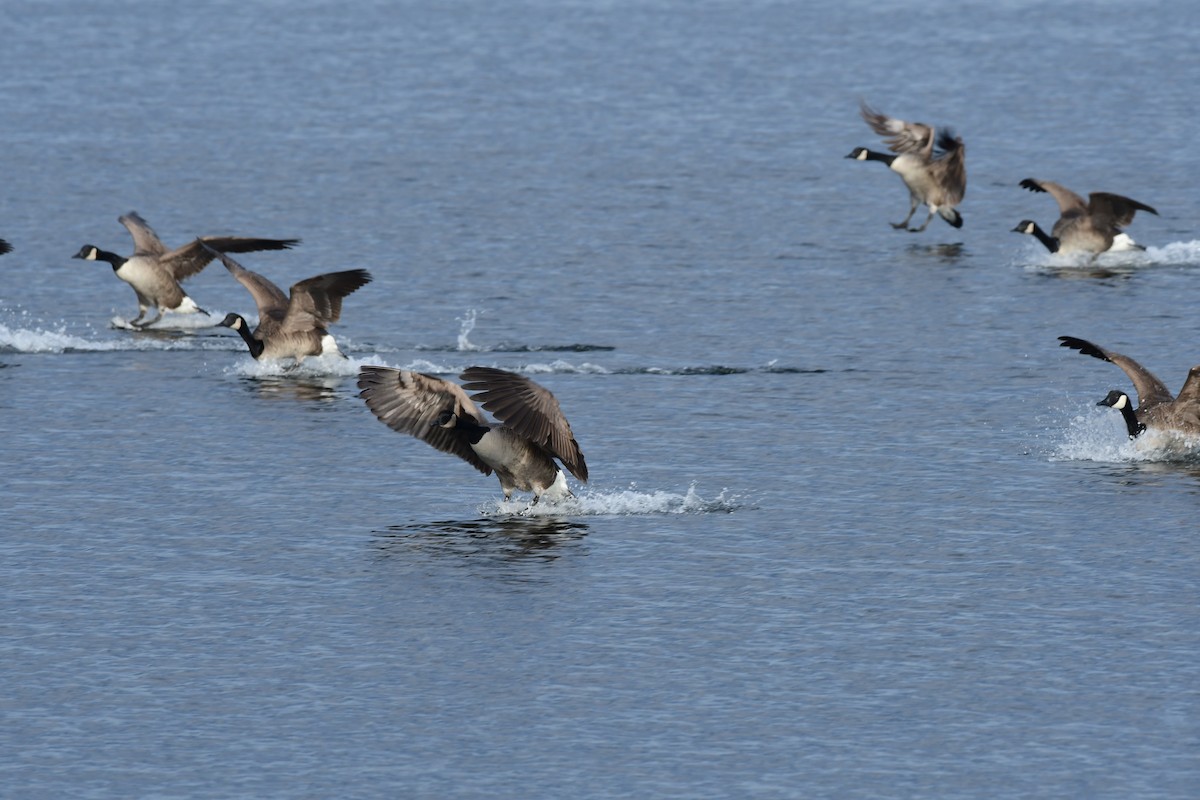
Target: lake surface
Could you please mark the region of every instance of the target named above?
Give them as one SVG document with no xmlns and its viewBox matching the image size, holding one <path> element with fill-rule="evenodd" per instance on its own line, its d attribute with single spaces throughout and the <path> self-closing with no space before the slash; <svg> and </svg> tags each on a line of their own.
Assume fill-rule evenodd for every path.
<svg viewBox="0 0 1200 800">
<path fill-rule="evenodd" d="M 1095 402 L 1130 381 L 1115 366 L 1058 347 L 1058 335 L 1075 335 L 1138 358 L 1175 391 L 1200 356 L 1193 302 L 1200 288 L 1195 12 L 1191 3 L 733 2 L 281 2 L 177 4 L 9 2 L 0 81 L 6 192 L 0 234 L 17 248 L 0 260 L 0 443 L 3 447 L 0 793 L 6 797 L 817 798 L 1193 798 L 1200 795 L 1200 448 L 1125 437 L 1119 414 Z M 202 316 L 168 316 L 158 331 L 119 329 L 137 311 L 133 292 L 104 265 L 69 258 L 86 242 L 127 255 L 132 243 L 116 216 L 137 209 L 172 247 L 205 233 L 304 239 L 296 250 L 237 257 L 283 286 L 321 272 L 366 267 L 376 280 L 347 299 L 336 334 L 346 355 L 291 367 L 253 362 L 236 336 Z M 497 480 L 378 423 L 357 397 L 356 371 L 371 363 L 454 377 L 473 363 L 529 373 L 556 394 L 586 455 L 592 479 L 563 507 L 503 503 Z M 909 198 L 895 174 L 843 156 L 880 143 L 857 115 L 860 97 L 896 117 L 952 125 L 966 143 L 969 180 L 961 231 L 934 220 L 921 235 L 894 231 Z M 1088 262 L 1052 255 L 1010 229 L 1024 217 L 1052 225 L 1054 201 L 1017 188 L 1026 176 L 1130 196 L 1155 207 L 1128 228 L 1147 251 Z M 189 293 L 215 316 L 254 312 L 248 294 L 216 264 L 188 282 Z"/>
</svg>

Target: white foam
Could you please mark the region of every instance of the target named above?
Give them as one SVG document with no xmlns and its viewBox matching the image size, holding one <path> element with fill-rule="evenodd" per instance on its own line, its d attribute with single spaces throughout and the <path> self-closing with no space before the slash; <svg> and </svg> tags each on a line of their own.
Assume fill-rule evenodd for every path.
<svg viewBox="0 0 1200 800">
<path fill-rule="evenodd" d="M 649 492 L 637 490 L 636 485 L 626 490 L 589 490 L 557 502 L 541 501 L 534 506 L 529 499 L 517 498 L 507 501 L 501 498 L 482 505 L 478 509 L 483 516 L 506 516 L 517 515 L 538 517 L 589 516 L 597 515 L 612 516 L 659 514 L 684 514 L 729 513 L 744 506 L 738 497 L 723 490 L 712 500 L 701 497 L 692 483 L 685 494 L 658 490 Z"/>
</svg>

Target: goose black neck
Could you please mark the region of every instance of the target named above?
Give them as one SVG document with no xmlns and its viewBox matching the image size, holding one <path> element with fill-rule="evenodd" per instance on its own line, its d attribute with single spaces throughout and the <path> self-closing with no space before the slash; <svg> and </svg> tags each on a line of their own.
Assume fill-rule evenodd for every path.
<svg viewBox="0 0 1200 800">
<path fill-rule="evenodd" d="M 1120 409 L 1127 428 L 1127 432 L 1130 439 L 1134 439 L 1146 430 L 1146 426 L 1138 420 L 1135 412 L 1127 401 L 1126 404 Z"/>
<path fill-rule="evenodd" d="M 108 262 L 112 267 L 115 272 L 126 263 L 127 258 L 111 252 L 98 249 L 96 249 L 95 258 L 97 260 Z"/>
<path fill-rule="evenodd" d="M 242 319 L 240 324 L 236 330 L 247 345 L 252 357 L 258 359 L 264 350 L 265 346 L 264 342 L 254 337 L 251 333 L 244 319 Z"/>
<path fill-rule="evenodd" d="M 1033 235 L 1047 248 L 1050 253 L 1056 253 L 1059 249 L 1060 244 L 1058 239 L 1045 233 L 1038 225 L 1033 225 Z"/>
<path fill-rule="evenodd" d="M 466 440 L 471 445 L 477 444 L 490 429 L 488 426 L 478 424 L 468 417 L 459 416 L 456 421 L 455 428 Z"/>
<path fill-rule="evenodd" d="M 866 160 L 882 162 L 890 167 L 897 156 L 893 154 L 883 153 L 875 151 L 865 150 L 863 160 Z"/>
</svg>

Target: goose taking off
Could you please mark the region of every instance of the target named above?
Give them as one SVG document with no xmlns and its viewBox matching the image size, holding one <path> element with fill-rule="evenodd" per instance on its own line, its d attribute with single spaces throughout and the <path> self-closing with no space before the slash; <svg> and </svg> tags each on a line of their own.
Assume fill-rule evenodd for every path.
<svg viewBox="0 0 1200 800">
<path fill-rule="evenodd" d="M 908 216 L 901 223 L 891 223 L 894 228 L 919 232 L 924 231 L 936 213 L 954 228 L 961 228 L 963 220 L 956 207 L 962 200 L 966 189 L 965 148 L 962 139 L 957 137 L 946 127 L 938 131 L 926 124 L 895 119 L 875 111 L 862 101 L 859 113 L 876 134 L 884 137 L 891 154 L 872 151 L 862 147 L 855 148 L 846 158 L 882 162 L 899 175 L 909 190 L 911 204 Z M 929 213 L 923 224 L 916 229 L 907 226 L 921 203 L 928 207 Z"/>
<path fill-rule="evenodd" d="M 1049 236 L 1032 220 L 1022 220 L 1012 231 L 1034 236 L 1052 253 L 1086 252 L 1096 254 L 1108 251 L 1144 250 L 1121 230 L 1130 224 L 1138 210 L 1158 215 L 1154 208 L 1124 196 L 1101 192 L 1091 193 L 1087 202 L 1080 196 L 1056 183 L 1028 178 L 1020 181 L 1020 186 L 1030 191 L 1050 194 L 1058 204 L 1061 213 Z"/>
<path fill-rule="evenodd" d="M 184 313 L 205 312 L 181 289 L 180 282 L 200 272 L 214 257 L 212 249 L 204 247 L 205 243 L 220 251 L 239 252 L 287 249 L 299 243 L 298 239 L 272 239 L 211 236 L 201 237 L 181 247 L 168 251 L 157 235 L 135 211 L 119 217 L 118 221 L 127 228 L 134 240 L 134 254 L 127 258 L 87 244 L 73 258 L 110 263 L 117 277 L 131 285 L 138 299 L 139 315 L 129 323 L 135 327 L 145 327 L 157 322 L 165 311 Z M 141 322 L 151 307 L 157 312 L 153 319 Z"/>
<path fill-rule="evenodd" d="M 343 298 L 370 282 L 373 278 L 367 270 L 355 269 L 318 275 L 295 283 L 286 296 L 281 289 L 262 275 L 246 269 L 226 255 L 204 245 L 250 293 L 258 308 L 259 324 L 252 333 L 242 315 L 230 313 L 217 325 L 231 328 L 240 334 L 254 359 L 271 359 L 294 358 L 298 363 L 308 356 L 340 353 L 334 340 L 327 330 L 327 326 L 337 322 L 341 314 Z"/>
<path fill-rule="evenodd" d="M 428 374 L 371 366 L 362 368 L 358 380 L 360 395 L 377 418 L 394 430 L 417 437 L 441 451 L 458 456 L 486 475 L 496 473 L 507 500 L 514 490 L 534 492 L 534 504 L 545 494 L 550 501 L 570 496 L 563 473 L 554 462 L 555 457 L 574 477 L 586 483 L 588 475 L 585 459 L 556 398 L 544 387 L 521 375 L 495 368 L 469 367 L 461 375 L 464 386 Z M 495 416 L 502 424 L 489 424 L 472 398 Z"/>
<path fill-rule="evenodd" d="M 1130 440 L 1135 438 L 1148 428 L 1175 431 L 1194 436 L 1200 435 L 1200 366 L 1192 367 L 1178 396 L 1174 396 L 1156 376 L 1133 359 L 1075 337 L 1059 336 L 1061 346 L 1077 350 L 1082 353 L 1114 364 L 1122 369 L 1132 381 L 1138 397 L 1138 407 L 1134 408 L 1128 394 L 1119 390 L 1113 390 L 1097 404 L 1118 409 L 1122 413 Z"/>
</svg>

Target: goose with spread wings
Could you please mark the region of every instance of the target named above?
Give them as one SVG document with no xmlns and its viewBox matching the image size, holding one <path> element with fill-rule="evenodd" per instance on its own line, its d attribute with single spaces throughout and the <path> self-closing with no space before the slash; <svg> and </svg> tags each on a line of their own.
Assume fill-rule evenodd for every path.
<svg viewBox="0 0 1200 800">
<path fill-rule="evenodd" d="M 118 218 L 134 239 L 134 253 L 127 258 L 86 243 L 73 258 L 93 261 L 104 261 L 111 265 L 115 275 L 132 287 L 138 299 L 139 315 L 129 322 L 134 327 L 143 328 L 157 322 L 166 311 L 181 313 L 207 313 L 194 302 L 180 286 L 180 282 L 200 272 L 214 257 L 213 252 L 245 252 L 288 249 L 299 243 L 300 239 L 271 239 L 244 237 L 206 236 L 169 251 L 155 232 L 140 215 L 132 211 Z M 152 319 L 143 321 L 149 309 L 154 309 L 157 315 Z"/>
<path fill-rule="evenodd" d="M 1127 374 L 1133 383 L 1139 402 L 1135 409 L 1127 393 L 1113 389 L 1098 405 L 1113 407 L 1122 413 L 1130 440 L 1134 439 L 1149 428 L 1175 431 L 1194 436 L 1200 435 L 1200 366 L 1192 367 L 1178 395 L 1174 396 L 1162 381 L 1132 358 L 1075 337 L 1059 336 L 1061 345 L 1118 366 Z"/>
<path fill-rule="evenodd" d="M 344 298 L 373 280 L 366 269 L 355 269 L 318 275 L 298 282 L 291 286 L 287 295 L 269 279 L 243 267 L 227 255 L 213 250 L 213 256 L 219 259 L 235 279 L 245 287 L 255 301 L 258 310 L 259 324 L 252 332 L 243 316 L 230 312 L 218 325 L 238 331 L 255 360 L 292 358 L 301 363 L 305 357 L 341 353 L 327 327 L 340 319 Z"/>
<path fill-rule="evenodd" d="M 891 153 L 872 151 L 864 147 L 858 147 L 845 157 L 853 160 L 882 162 L 899 175 L 910 192 L 910 212 L 901 223 L 891 223 L 894 228 L 918 232 L 924 231 L 936 213 L 954 228 L 961 228 L 963 220 L 956 207 L 963 199 L 966 187 L 965 147 L 961 138 L 955 136 L 947 127 L 940 130 L 921 122 L 910 122 L 886 116 L 861 102 L 860 115 L 874 132 L 884 138 Z M 907 227 L 920 204 L 925 204 L 929 211 L 926 221 L 917 228 Z"/>
<path fill-rule="evenodd" d="M 508 500 L 515 489 L 534 493 L 534 504 L 543 497 L 553 501 L 570 496 L 565 477 L 554 459 L 579 480 L 586 483 L 589 474 L 584 456 L 554 394 L 527 377 L 500 369 L 472 366 L 460 373 L 463 386 L 430 374 L 368 365 L 359 371 L 360 396 L 378 419 L 396 431 L 413 436 L 446 453 L 460 457 L 485 475 L 495 473 Z M 476 403 L 494 415 L 502 424 L 489 423 Z"/>
<path fill-rule="evenodd" d="M 1034 236 L 1052 253 L 1085 252 L 1095 254 L 1112 251 L 1145 250 L 1122 230 L 1132 222 L 1137 211 L 1159 214 L 1154 208 L 1133 199 L 1112 193 L 1100 192 L 1091 193 L 1087 201 L 1072 191 L 1054 182 L 1028 178 L 1020 182 L 1021 187 L 1033 192 L 1047 193 L 1054 198 L 1060 208 L 1060 216 L 1048 234 L 1032 220 L 1022 220 L 1012 231 Z"/>
</svg>

